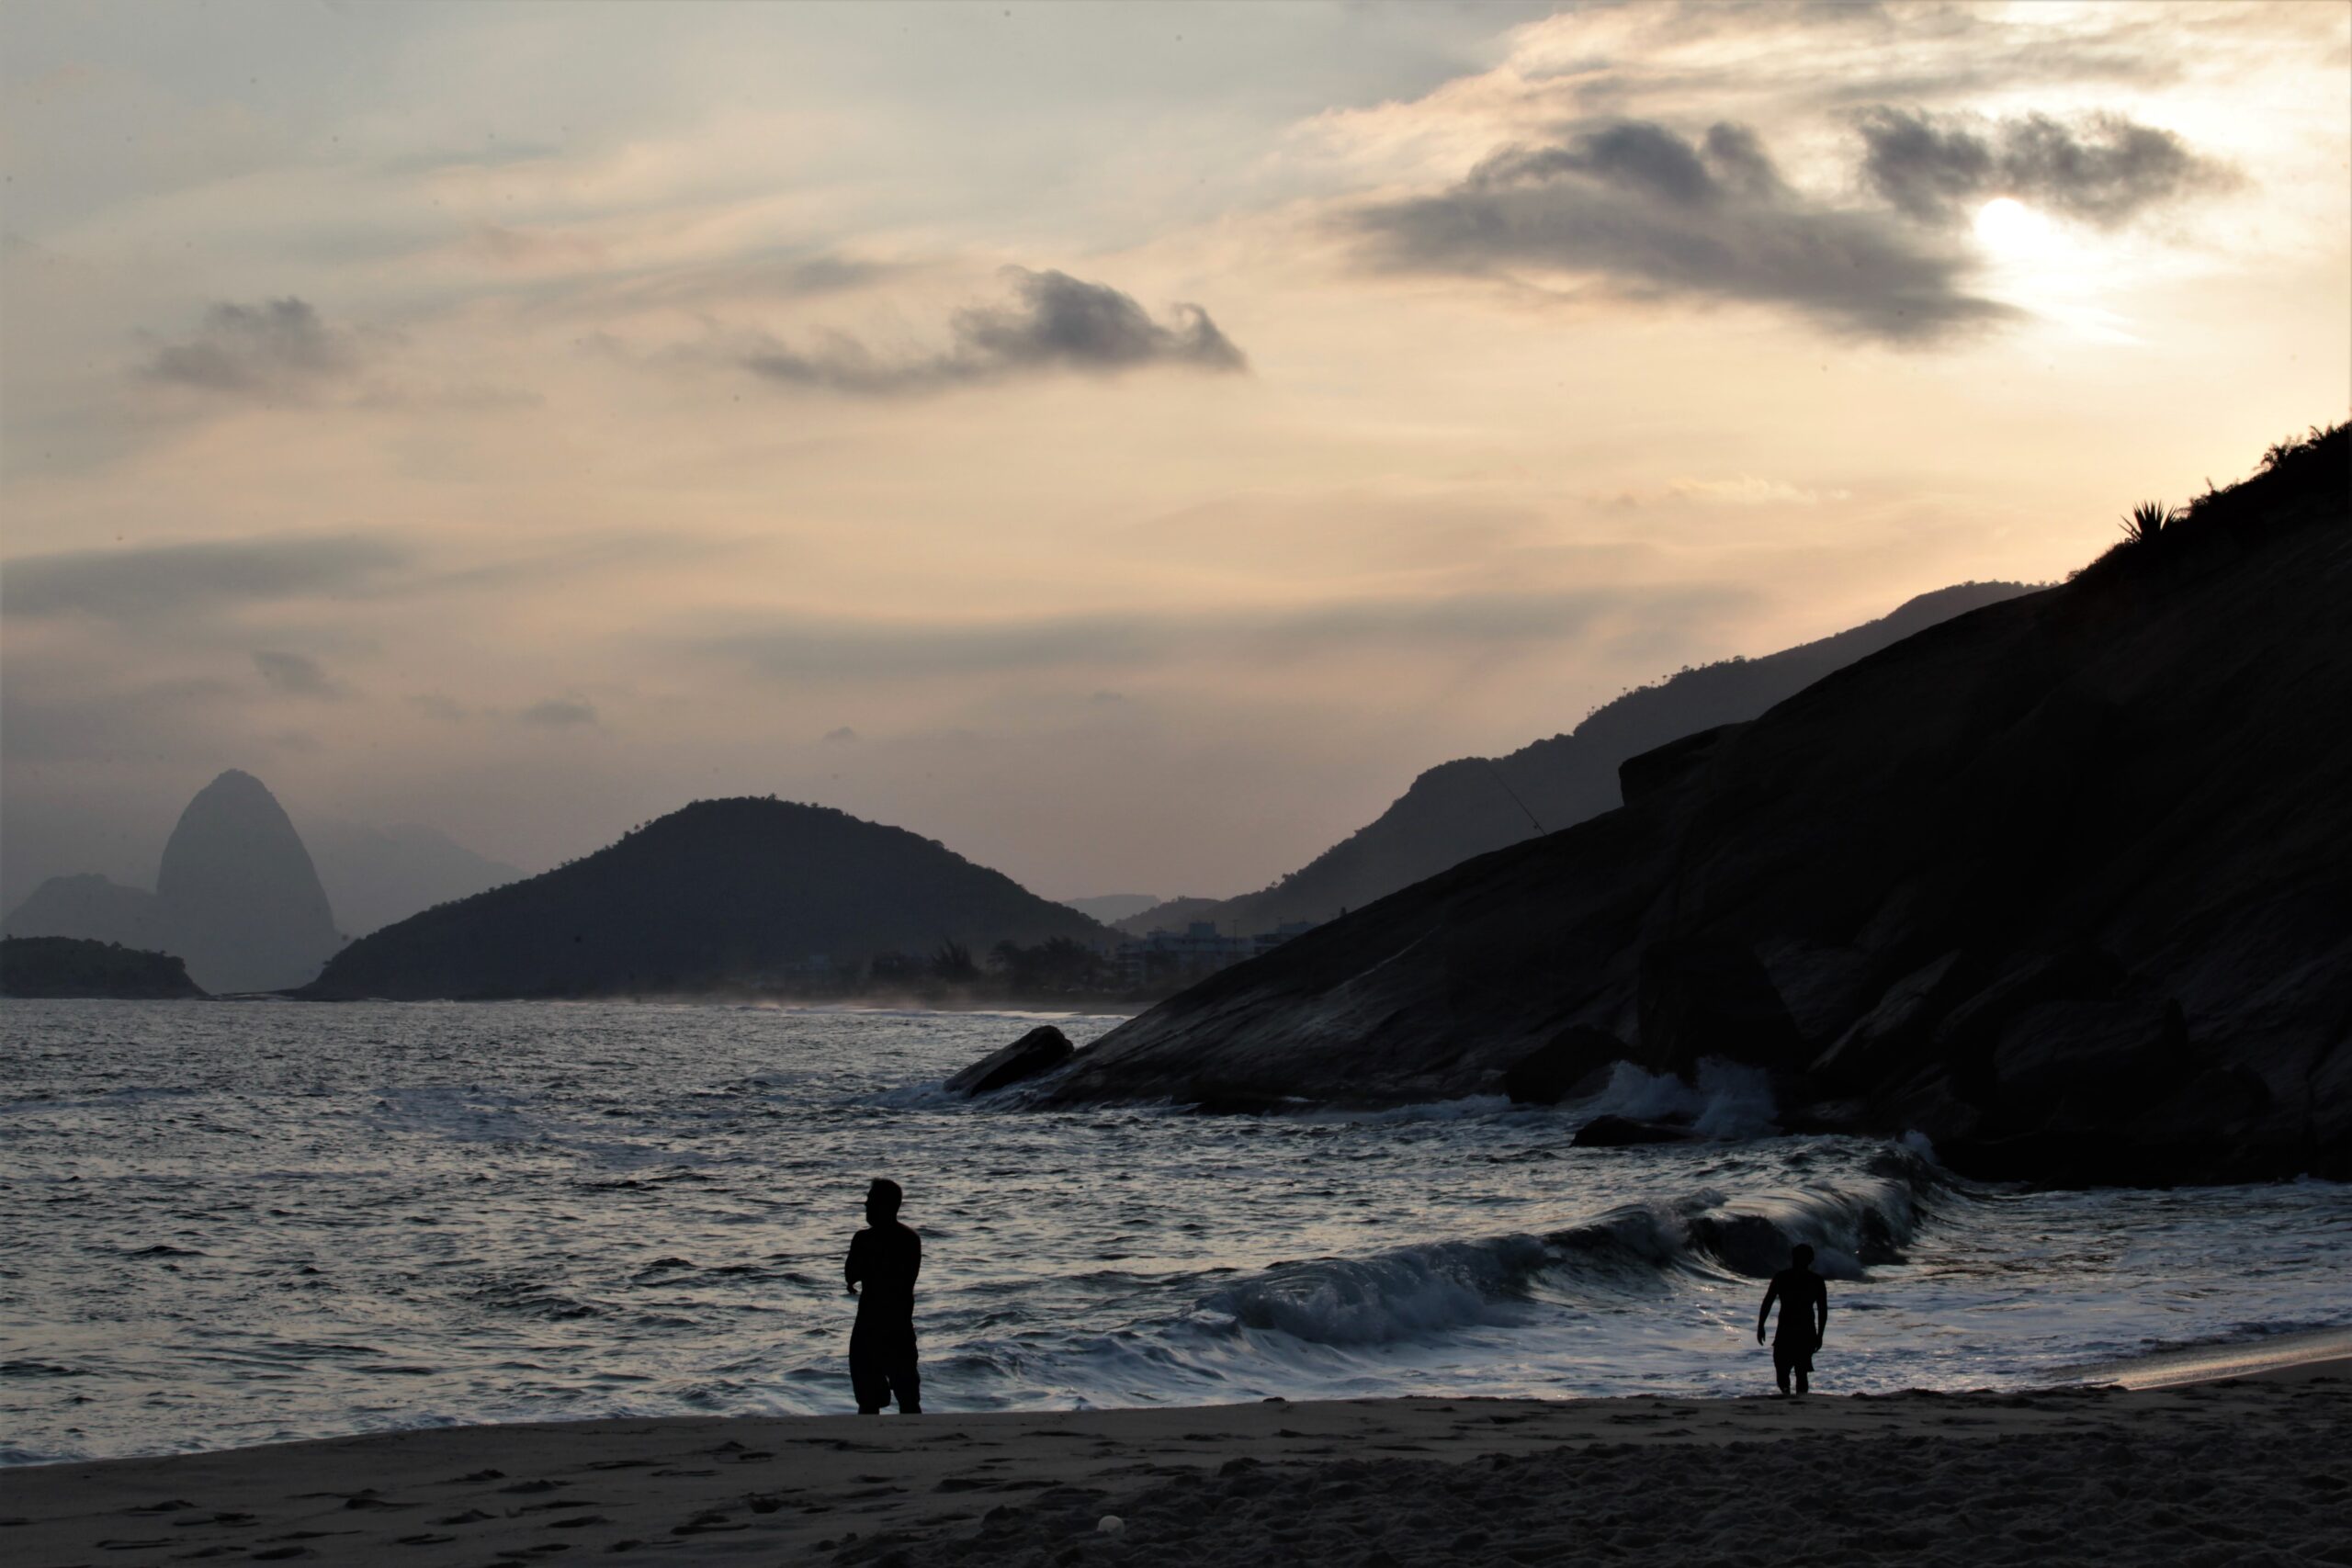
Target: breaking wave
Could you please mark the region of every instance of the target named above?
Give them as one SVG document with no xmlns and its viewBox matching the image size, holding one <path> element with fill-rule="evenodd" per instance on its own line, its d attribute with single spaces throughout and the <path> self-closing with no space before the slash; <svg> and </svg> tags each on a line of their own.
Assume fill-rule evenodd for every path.
<svg viewBox="0 0 2352 1568">
<path fill-rule="evenodd" d="M 1815 1248 L 1815 1269 L 1832 1280 L 1860 1280 L 1871 1266 L 1898 1262 L 1934 1194 L 1957 1190 L 1944 1175 L 1913 1150 L 1895 1145 L 1875 1157 L 1867 1173 L 1798 1193 L 1740 1198 L 1704 1189 L 1674 1201 L 1625 1204 L 1557 1231 L 1411 1245 L 1357 1258 L 1335 1258 L 1283 1265 L 1210 1292 L 1198 1305 L 1208 1319 L 1331 1347 L 1388 1344 L 1479 1325 L 1510 1324 L 1534 1300 L 1655 1293 L 1678 1274 L 1761 1279 L 1786 1266 L 1791 1247 L 1803 1241 Z"/>
</svg>

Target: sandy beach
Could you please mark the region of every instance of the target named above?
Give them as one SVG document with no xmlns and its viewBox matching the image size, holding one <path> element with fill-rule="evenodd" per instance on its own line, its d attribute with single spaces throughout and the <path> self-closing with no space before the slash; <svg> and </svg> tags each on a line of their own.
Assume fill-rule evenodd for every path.
<svg viewBox="0 0 2352 1568">
<path fill-rule="evenodd" d="M 421 1430 L 198 1454 L 0 1471 L 0 1554 L 20 1568 L 210 1561 L 480 1566 L 616 1554 L 675 1562 L 1046 1563 L 1132 1561 L 1210 1564 L 1261 1560 L 1354 1565 L 1600 1560 L 1635 1563 L 1925 1562 L 2352 1563 L 2352 1361 L 2295 1363 L 2219 1381 L 1953 1394 L 1559 1401 L 1396 1399 L 1091 1412 L 618 1421 Z"/>
</svg>

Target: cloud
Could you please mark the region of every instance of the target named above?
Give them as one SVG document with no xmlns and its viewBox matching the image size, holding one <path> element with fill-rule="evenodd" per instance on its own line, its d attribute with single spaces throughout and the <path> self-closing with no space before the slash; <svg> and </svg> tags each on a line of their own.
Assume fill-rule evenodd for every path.
<svg viewBox="0 0 2352 1568">
<path fill-rule="evenodd" d="M 258 672 L 270 689 L 282 694 L 336 701 L 348 694 L 346 687 L 330 678 L 314 660 L 298 653 L 280 651 L 256 651 L 252 658 Z"/>
<path fill-rule="evenodd" d="M 1865 145 L 1864 179 L 1884 199 L 1916 220 L 1948 224 L 1964 221 L 1976 203 L 2002 195 L 2101 227 L 2119 227 L 2150 208 L 2235 181 L 2228 167 L 2193 153 L 2176 134 L 2112 114 L 2092 115 L 2071 126 L 2035 113 L 1994 123 L 1881 107 L 1864 110 L 1857 122 Z"/>
<path fill-rule="evenodd" d="M 211 391 L 266 398 L 297 395 L 356 370 L 361 357 L 354 335 L 322 321 L 311 305 L 298 298 L 288 297 L 249 306 L 225 302 L 212 306 L 198 331 L 184 340 L 163 344 L 144 369 L 151 378 Z"/>
<path fill-rule="evenodd" d="M 794 349 L 771 339 L 741 357 L 743 366 L 763 377 L 787 384 L 871 396 L 917 393 L 1066 370 L 1107 375 L 1161 365 L 1228 374 L 1247 370 L 1246 357 L 1199 306 L 1179 303 L 1167 322 L 1153 320 L 1133 298 L 1108 286 L 1075 278 L 1060 272 L 1012 268 L 1017 301 L 1008 305 L 967 307 L 952 320 L 953 346 L 933 355 L 900 360 L 882 359 L 854 338 L 835 334 L 812 349 Z"/>
<path fill-rule="evenodd" d="M 852 743 L 860 739 L 857 732 L 852 728 L 843 726 L 826 732 L 821 738 L 824 742 L 842 744 Z"/>
<path fill-rule="evenodd" d="M 1824 491 L 1798 487 L 1789 482 L 1751 475 L 1727 479 L 1677 478 L 1667 484 L 1665 492 L 1675 499 L 1708 504 L 1734 506 L 1781 505 L 1817 506 L 1825 498 Z M 1849 491 L 1837 490 L 1826 492 L 1826 499 L 1837 501 L 1849 499 Z M 1638 508 L 1638 499 L 1621 496 L 1620 500 Z"/>
<path fill-rule="evenodd" d="M 1597 277 L 1630 297 L 1735 300 L 1782 307 L 1835 331 L 1896 343 L 1931 342 L 2013 315 L 2009 308 L 1966 291 L 1972 259 L 1953 243 L 1913 230 L 1885 211 L 1829 208 L 1790 189 L 1750 130 L 1719 123 L 1696 144 L 1657 122 L 1621 120 L 1577 130 L 1554 145 L 1504 148 L 1443 193 L 1360 209 L 1350 220 L 1375 264 L 1400 270 L 1493 276 L 1529 267 Z"/>
<path fill-rule="evenodd" d="M 793 616 L 693 642 L 692 650 L 747 665 L 763 674 L 797 679 L 884 680 L 1054 669 L 1091 671 L 1162 666 L 1196 659 L 1276 661 L 1375 647 L 1419 653 L 1453 648 L 1487 650 L 1544 643 L 1572 642 L 1621 617 L 1720 614 L 1743 597 L 1731 590 L 1704 587 L 1467 593 L 1437 598 L 1339 601 L 1288 609 L 1055 616 L 996 623 L 854 622 Z M 1105 688 L 1095 700 L 1121 700 Z"/>
<path fill-rule="evenodd" d="M 355 535 L 302 538 L 236 540 L 109 550 L 74 551 L 12 558 L 0 575 L 0 613 L 12 617 L 37 618 L 80 615 L 106 620 L 143 622 L 181 618 L 241 604 L 363 592 L 378 585 L 384 574 L 407 563 L 409 552 L 378 539 Z"/>
<path fill-rule="evenodd" d="M 560 728 L 597 725 L 598 716 L 594 706 L 586 701 L 574 698 L 551 698 L 536 703 L 521 710 L 516 716 L 519 721 L 527 725 Z"/>
</svg>

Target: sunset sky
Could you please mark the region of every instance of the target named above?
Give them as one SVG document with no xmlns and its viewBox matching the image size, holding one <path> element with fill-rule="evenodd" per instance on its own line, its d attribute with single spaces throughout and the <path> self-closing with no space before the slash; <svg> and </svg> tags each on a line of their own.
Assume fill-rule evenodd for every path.
<svg viewBox="0 0 2352 1568">
<path fill-rule="evenodd" d="M 180 806 L 224 767 L 257 773 L 296 814 L 425 825 L 536 871 L 701 795 L 775 793 L 913 829 L 1050 895 L 1234 893 L 1264 884 L 1372 818 L 1425 766 L 1569 729 L 1599 701 L 1683 665 L 1824 636 L 1951 581 L 2058 578 L 2112 542 L 2124 510 L 2242 477 L 2267 445 L 2352 405 L 2352 8 L 2342 5 L 1842 6 L 499 5 L 228 4 L 0 8 L 1 897 L 75 870 L 145 886 Z"/>
</svg>

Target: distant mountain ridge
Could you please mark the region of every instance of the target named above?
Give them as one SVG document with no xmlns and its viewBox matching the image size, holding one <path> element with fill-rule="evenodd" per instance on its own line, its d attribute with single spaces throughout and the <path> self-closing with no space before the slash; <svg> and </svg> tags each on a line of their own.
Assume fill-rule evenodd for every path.
<svg viewBox="0 0 2352 1568">
<path fill-rule="evenodd" d="M 301 831 L 345 935 L 363 936 L 427 908 L 525 878 L 520 868 L 482 856 L 433 828 L 412 822 L 379 827 L 329 818 L 308 818 Z"/>
<path fill-rule="evenodd" d="M 184 960 L 194 983 L 215 993 L 284 989 L 311 980 L 341 942 L 328 901 L 305 846 L 276 798 L 258 778 L 233 768 L 221 773 L 192 797 L 164 847 L 154 892 L 123 886 L 96 874 L 55 877 L 42 884 L 0 924 L 6 936 L 76 938 L 164 953 Z"/>
<path fill-rule="evenodd" d="M 1108 939 L 1107 928 L 922 836 L 812 805 L 742 797 L 695 802 L 573 863 L 417 914 L 349 945 L 301 995 L 313 998 L 469 998 L 683 994 L 757 986 L 804 972 L 814 964 L 838 964 L 888 953 L 932 953 L 951 942 L 977 954 L 1005 940 L 1030 945 L 1061 936 L 1087 943 Z"/>
<path fill-rule="evenodd" d="M 1502 758 L 1462 758 L 1427 770 L 1381 816 L 1303 867 L 1259 892 L 1225 899 L 1182 897 L 1113 922 L 1132 934 L 1209 920 L 1229 934 L 1254 935 L 1290 921 L 1323 922 L 1488 851 L 1536 836 L 1531 812 L 1544 831 L 1557 831 L 1622 805 L 1617 770 L 1624 760 L 1686 735 L 1756 716 L 1827 674 L 1953 616 L 2033 591 L 2026 583 L 1971 581 L 1917 596 L 1878 620 L 1765 656 L 1702 665 L 1622 694 L 1593 711 L 1575 730 L 1536 741 Z"/>
</svg>

